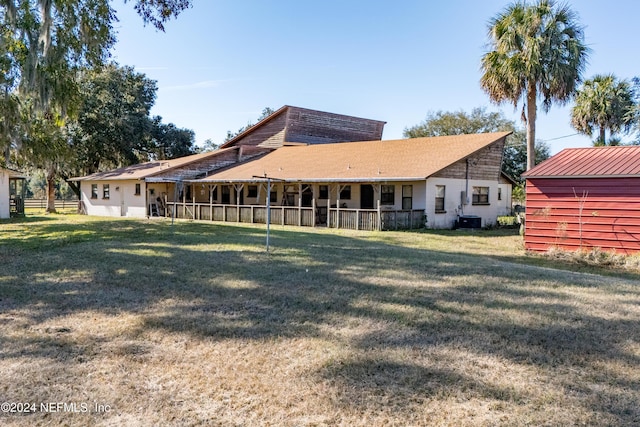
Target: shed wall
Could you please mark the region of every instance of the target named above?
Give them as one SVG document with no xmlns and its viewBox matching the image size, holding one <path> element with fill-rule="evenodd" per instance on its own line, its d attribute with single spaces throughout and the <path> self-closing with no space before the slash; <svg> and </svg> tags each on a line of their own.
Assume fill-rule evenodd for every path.
<svg viewBox="0 0 640 427">
<path fill-rule="evenodd" d="M 9 178 L 9 173 L 7 170 L 0 168 L 0 219 L 9 218 L 10 216 L 10 201 Z"/>
<path fill-rule="evenodd" d="M 529 178 L 526 184 L 526 214 L 525 245 L 526 249 L 536 251 L 545 251 L 552 247 L 557 247 L 567 250 L 591 249 L 598 248 L 627 254 L 640 251 L 640 178 Z"/>
</svg>

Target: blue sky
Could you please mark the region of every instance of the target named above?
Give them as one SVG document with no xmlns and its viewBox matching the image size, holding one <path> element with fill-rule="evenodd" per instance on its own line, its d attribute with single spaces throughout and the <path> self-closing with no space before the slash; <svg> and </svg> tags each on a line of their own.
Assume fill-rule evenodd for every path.
<svg viewBox="0 0 640 427">
<path fill-rule="evenodd" d="M 114 3 L 120 22 L 116 24 L 119 39 L 112 56 L 119 64 L 132 66 L 158 83 L 157 100 L 151 114 L 163 116 L 163 120 L 195 131 L 198 146 L 208 139 L 221 144 L 227 133 L 256 120 L 263 108 L 290 105 L 386 121 L 383 139 L 401 138 L 404 128 L 420 123 L 430 111 L 453 111 L 485 106 L 492 111 L 503 111 L 507 117 L 519 121 L 519 111 L 507 104 L 494 106 L 479 86 L 481 57 L 486 51 L 487 21 L 510 3 L 496 0 L 452 0 L 448 1 L 400 0 L 394 2 L 374 0 L 326 0 L 315 2 L 284 0 L 193 0 L 194 6 L 166 25 L 166 33 L 145 26 L 133 10 L 132 1 L 125 4 L 118 0 Z M 601 73 L 613 73 L 622 78 L 640 77 L 640 25 L 640 2 L 632 0 L 575 0 L 570 3 L 585 27 L 585 39 L 592 50 L 585 78 Z M 570 106 L 553 106 L 548 115 L 539 111 L 537 138 L 549 142 L 553 154 L 567 147 L 590 146 L 589 138 L 582 136 L 563 137 L 576 133 L 569 125 Z"/>
</svg>

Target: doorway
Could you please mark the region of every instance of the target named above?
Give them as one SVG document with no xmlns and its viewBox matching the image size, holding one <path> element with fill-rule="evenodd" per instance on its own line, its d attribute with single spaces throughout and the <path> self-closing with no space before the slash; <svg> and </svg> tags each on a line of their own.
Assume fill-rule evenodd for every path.
<svg viewBox="0 0 640 427">
<path fill-rule="evenodd" d="M 374 190 L 372 185 L 368 184 L 362 184 L 360 187 L 360 197 L 361 201 L 360 206 L 361 209 L 374 209 Z"/>
</svg>

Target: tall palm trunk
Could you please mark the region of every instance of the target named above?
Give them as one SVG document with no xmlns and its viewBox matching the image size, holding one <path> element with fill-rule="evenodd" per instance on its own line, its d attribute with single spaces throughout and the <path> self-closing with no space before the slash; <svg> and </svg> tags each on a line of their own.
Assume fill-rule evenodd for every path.
<svg viewBox="0 0 640 427">
<path fill-rule="evenodd" d="M 599 138 L 598 142 L 602 145 L 604 146 L 607 145 L 605 139 L 605 133 L 606 131 L 604 126 L 601 126 L 599 130 Z"/>
<path fill-rule="evenodd" d="M 527 170 L 528 170 L 534 167 L 536 158 L 535 151 L 535 132 L 537 109 L 536 103 L 537 93 L 535 82 L 529 80 L 527 91 L 527 121 L 526 126 L 527 148 Z"/>
<path fill-rule="evenodd" d="M 47 204 L 46 213 L 56 213 L 55 202 L 55 179 L 56 175 L 55 168 L 52 164 L 47 170 L 46 180 L 47 182 Z"/>
</svg>

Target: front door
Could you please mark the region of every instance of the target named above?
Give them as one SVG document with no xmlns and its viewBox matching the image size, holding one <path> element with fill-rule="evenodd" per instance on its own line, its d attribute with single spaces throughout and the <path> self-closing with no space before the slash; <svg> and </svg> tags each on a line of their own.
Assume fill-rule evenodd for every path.
<svg viewBox="0 0 640 427">
<path fill-rule="evenodd" d="M 374 190 L 372 185 L 368 184 L 362 184 L 360 190 L 361 205 L 360 208 L 363 209 L 374 209 Z"/>
</svg>

